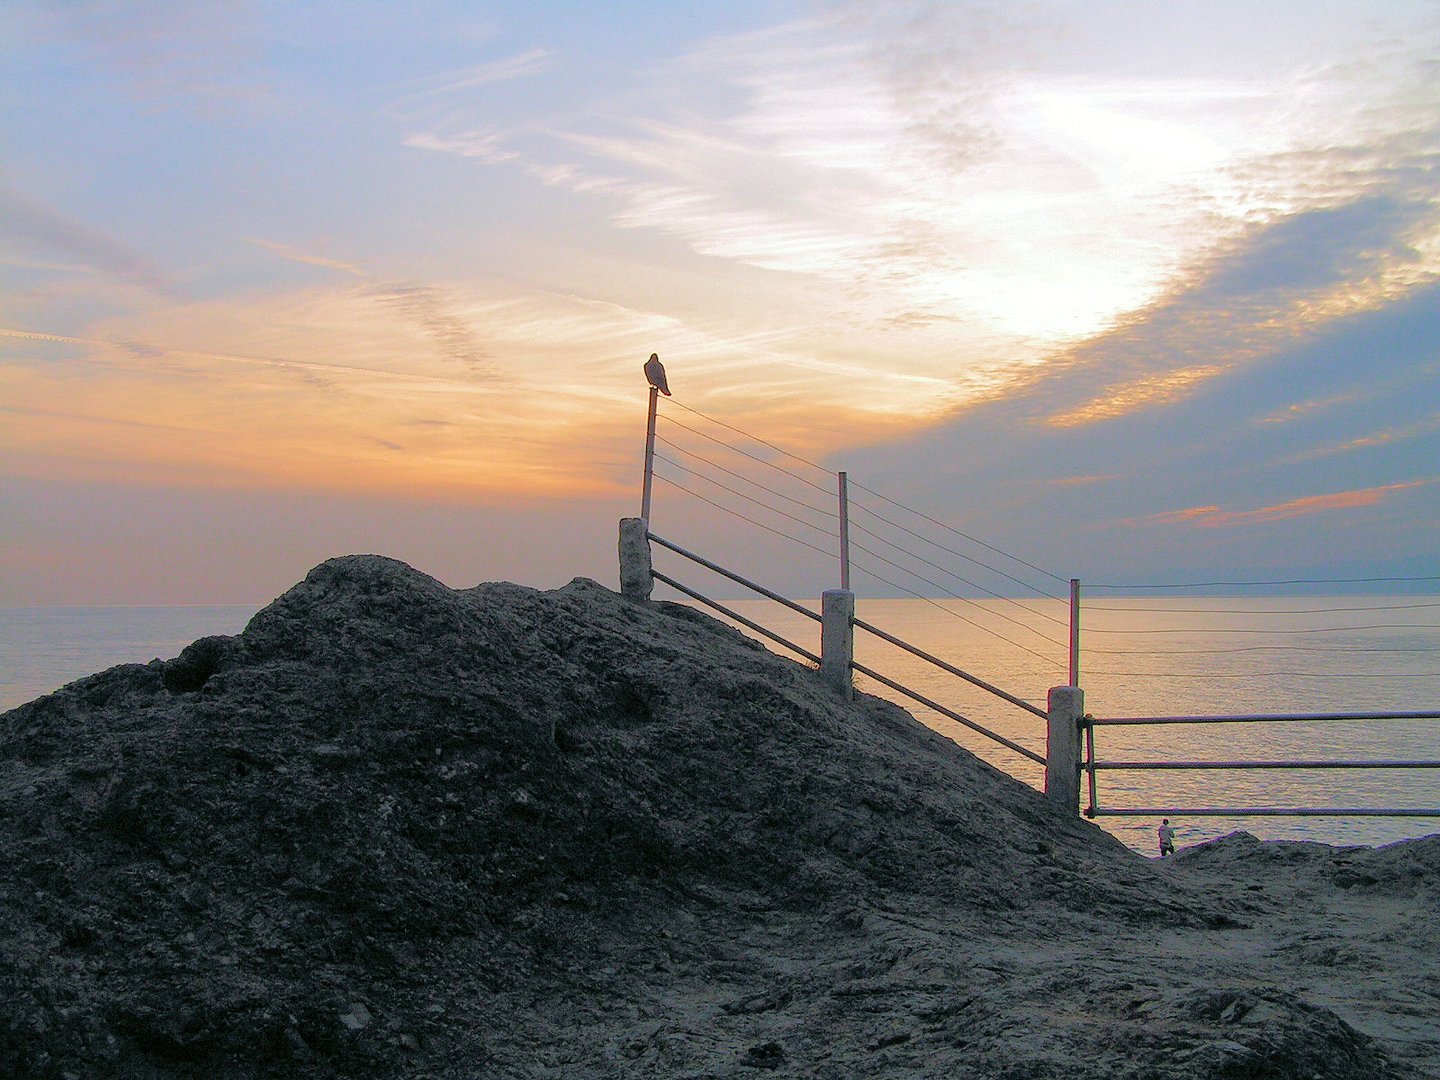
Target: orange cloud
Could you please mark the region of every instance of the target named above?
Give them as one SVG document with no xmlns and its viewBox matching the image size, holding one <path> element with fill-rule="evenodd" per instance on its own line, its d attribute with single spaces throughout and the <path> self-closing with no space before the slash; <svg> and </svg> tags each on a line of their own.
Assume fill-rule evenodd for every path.
<svg viewBox="0 0 1440 1080">
<path fill-rule="evenodd" d="M 1117 479 L 1116 474 L 1099 474 L 1095 475 L 1088 475 L 1054 478 L 1048 481 L 1048 485 L 1061 487 L 1080 486 L 1106 482 Z"/>
<path fill-rule="evenodd" d="M 248 243 L 269 251 L 287 260 L 339 271 L 363 278 L 370 277 L 369 273 L 363 269 L 350 263 L 318 256 L 311 255 L 285 244 L 256 238 L 247 238 Z"/>
<path fill-rule="evenodd" d="M 1409 425 L 1381 430 L 1364 436 L 1360 436 L 1338 445 L 1319 449 L 1301 457 L 1317 457 L 1376 447 L 1407 440 L 1428 434 L 1440 428 L 1440 414 L 1435 414 L 1423 421 Z"/>
<path fill-rule="evenodd" d="M 1122 416 L 1145 406 L 1164 404 L 1179 400 L 1193 385 L 1221 374 L 1226 369 L 1220 364 L 1205 364 L 1164 373 L 1109 387 L 1092 400 L 1071 411 L 1052 416 L 1045 422 L 1051 427 L 1072 427 Z"/>
<path fill-rule="evenodd" d="M 1360 395 L 1354 391 L 1325 398 L 1292 404 L 1260 419 L 1260 423 L 1269 424 L 1287 423 L 1301 418 L 1313 412 L 1329 410 L 1336 407 L 1355 403 Z"/>
<path fill-rule="evenodd" d="M 232 300 L 177 302 L 96 323 L 82 336 L 1 327 L 0 397 L 8 414 L 0 425 L 0 472 L 99 481 L 140 480 L 217 488 L 268 487 L 423 493 L 444 497 L 603 497 L 629 491 L 638 476 L 644 426 L 643 357 L 659 349 L 677 393 L 752 431 L 791 431 L 786 446 L 813 458 L 859 439 L 875 441 L 914 425 L 920 398 L 934 411 L 945 408 L 950 384 L 934 376 L 868 370 L 864 364 L 753 335 L 744 350 L 708 329 L 653 312 L 562 294 L 519 295 L 488 283 L 398 284 L 372 279 Z"/>
<path fill-rule="evenodd" d="M 1153 515 L 1130 523 L 1141 525 L 1169 525 L 1191 523 L 1206 528 L 1215 528 L 1262 523 L 1306 516 L 1315 513 L 1374 505 L 1395 492 L 1430 484 L 1433 480 L 1420 480 L 1315 496 L 1309 496 L 1266 507 L 1242 511 L 1226 511 L 1215 505 L 1190 508 Z"/>
</svg>

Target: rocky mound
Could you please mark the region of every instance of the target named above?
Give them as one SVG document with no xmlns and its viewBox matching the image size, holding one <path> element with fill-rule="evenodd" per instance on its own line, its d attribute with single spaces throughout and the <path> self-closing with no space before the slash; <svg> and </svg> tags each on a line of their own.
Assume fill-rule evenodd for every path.
<svg viewBox="0 0 1440 1080">
<path fill-rule="evenodd" d="M 501 582 L 457 592 L 396 561 L 360 555 L 326 562 L 257 616 L 239 637 L 201 639 L 172 661 L 116 667 L 0 716 L 0 925 L 0 1074 L 17 1077 L 722 1075 L 759 1068 L 800 1075 L 947 1075 L 969 1068 L 1069 1069 L 1066 1053 L 1013 1044 L 1014 1010 L 1002 996 L 958 993 L 957 985 L 1025 986 L 1034 973 L 979 963 L 975 940 L 1068 939 L 1095 929 L 1241 925 L 1244 902 L 1215 904 L 1075 816 L 1054 814 L 1037 795 L 876 698 L 842 702 L 810 672 L 685 606 L 631 602 L 585 579 L 548 594 Z M 1307 1044 L 1305 1076 L 1399 1076 L 1369 1041 L 1337 1017 L 1280 991 L 1199 993 L 1189 986 L 1151 995 L 1142 1009 L 1121 991 L 1106 1022 L 1055 1024 L 1057 1045 L 1106 1052 L 1105 1076 L 1149 1075 L 1153 1053 L 1115 1053 L 1160 1012 L 1186 1018 L 1174 1075 L 1277 1075 L 1256 1045 L 1204 1052 L 1238 1000 L 1264 1004 L 1268 1045 Z"/>
<path fill-rule="evenodd" d="M 1262 841 L 1243 831 L 1182 851 L 1177 861 L 1190 868 L 1255 877 L 1280 868 L 1291 882 L 1333 887 L 1368 894 L 1428 900 L 1432 906 L 1440 903 L 1440 834 L 1377 848 L 1362 846 L 1336 847 L 1315 842 L 1293 841 Z"/>
</svg>

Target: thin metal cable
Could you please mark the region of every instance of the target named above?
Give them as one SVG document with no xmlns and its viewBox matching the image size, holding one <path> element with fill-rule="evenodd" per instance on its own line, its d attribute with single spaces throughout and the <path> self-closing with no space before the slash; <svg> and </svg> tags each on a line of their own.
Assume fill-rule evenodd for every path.
<svg viewBox="0 0 1440 1080">
<path fill-rule="evenodd" d="M 1055 658 L 1044 655 L 1024 645 L 1014 641 L 948 608 L 931 598 L 881 576 L 862 564 L 852 564 L 852 568 L 857 569 L 882 583 L 910 594 L 914 598 L 925 601 L 943 612 L 1032 655 L 1042 660 L 1048 665 L 1056 663 Z"/>
<path fill-rule="evenodd" d="M 1189 614 L 1194 613 L 1210 613 L 1247 616 L 1266 616 L 1288 614 L 1305 614 L 1405 610 L 1440 607 L 1440 602 L 1425 602 L 1427 603 L 1347 607 L 1299 609 L 1277 609 L 1265 611 L 1248 611 L 1231 609 L 1175 608 L 1136 606 L 1119 607 L 1108 605 L 1087 604 L 1084 610 L 1093 611 L 1163 613 Z"/>
<path fill-rule="evenodd" d="M 925 599 L 933 605 L 994 636 L 1022 648 L 1026 648 L 979 623 L 961 616 L 933 600 L 905 587 L 881 577 L 862 563 L 855 563 L 852 559 L 852 566 L 857 566 L 878 580 L 904 590 L 914 596 Z M 904 566 L 859 545 L 852 545 L 852 547 L 876 558 L 882 562 L 912 576 L 945 594 L 947 598 L 978 606 L 975 601 L 955 595 L 943 586 Z M 997 612 L 988 612 L 1034 634 L 1043 640 L 1068 652 L 1068 644 L 1058 641 L 1027 625 Z M 1044 657 L 1049 663 L 1054 658 Z"/>
<path fill-rule="evenodd" d="M 1001 549 L 977 539 L 951 526 L 856 482 L 850 485 L 855 487 L 879 498 L 885 502 L 904 510 L 976 544 L 1049 577 L 1068 585 L 1068 580 L 1041 568 Z"/>
<path fill-rule="evenodd" d="M 852 528 L 869 536 L 913 559 L 942 572 L 996 599 L 1013 605 L 1020 608 L 1028 613 L 1063 626 L 1068 626 L 1067 620 L 1063 620 L 1031 608 L 1017 600 L 995 592 L 949 569 L 897 544 L 861 525 L 852 521 Z M 1055 597 L 1057 601 L 1061 598 Z"/>
<path fill-rule="evenodd" d="M 907 573 L 925 583 L 944 592 L 948 598 L 986 610 L 975 600 L 960 596 L 909 568 L 893 561 L 861 545 L 852 543 L 851 547 L 879 559 L 888 565 Z M 1068 651 L 1068 644 L 1048 637 L 1042 632 L 1024 623 L 998 612 L 986 612 L 1022 628 L 1050 643 L 1058 646 Z"/>
<path fill-rule="evenodd" d="M 1404 654 L 1440 652 L 1437 648 L 1430 647 L 1414 648 L 1376 648 L 1358 647 L 1265 645 L 1244 647 L 1207 649 L 1203 648 L 1166 650 L 1154 649 L 1120 649 L 1090 648 L 1085 651 L 1090 654 L 1121 655 L 1213 655 L 1271 651 L 1283 651 L 1324 653 L 1328 655 L 1369 654 Z"/>
<path fill-rule="evenodd" d="M 997 548 L 856 482 L 851 486 L 867 492 L 889 504 L 905 510 L 993 552 L 1056 580 L 1069 583 L 1066 579 L 1042 569 L 1001 549 Z M 671 397 L 670 403 L 690 413 L 766 447 L 776 452 L 833 477 L 838 476 L 835 472 L 739 428 L 714 418 Z M 1024 581 L 961 553 L 949 549 L 865 507 L 859 507 L 886 523 L 959 557 L 966 559 L 1041 595 L 1054 599 L 1060 599 Z M 703 438 L 708 439 L 787 475 L 820 491 L 828 491 L 823 487 L 721 440 L 664 415 L 661 418 Z"/>
<path fill-rule="evenodd" d="M 661 480 L 703 502 L 722 511 L 790 541 L 825 555 L 831 559 L 839 558 L 836 552 L 828 551 L 750 518 L 694 492 L 675 481 L 660 474 L 654 474 Z"/>
<path fill-rule="evenodd" d="M 657 434 L 657 440 L 688 457 L 695 458 L 716 469 L 753 486 L 830 518 L 838 518 L 838 509 L 830 509 L 814 506 L 804 501 L 769 487 L 745 476 L 661 436 Z"/>
<path fill-rule="evenodd" d="M 710 422 L 734 432 L 771 449 L 785 456 L 832 476 L 836 475 L 833 471 L 826 468 L 771 443 L 743 430 L 709 416 L 672 397 L 669 402 L 683 409 Z"/>
<path fill-rule="evenodd" d="M 834 532 L 778 508 L 686 467 L 656 452 L 655 459 L 722 489 L 738 497 L 808 528 L 823 532 L 830 537 L 838 538 L 838 530 Z"/>
<path fill-rule="evenodd" d="M 713 436 L 663 415 L 658 418 L 726 448 L 734 452 L 784 474 L 819 491 L 823 491 L 829 494 L 831 490 L 786 469 Z"/>
<path fill-rule="evenodd" d="M 1093 634 L 1152 635 L 1194 633 L 1229 634 L 1286 634 L 1297 635 L 1315 633 L 1348 632 L 1364 630 L 1405 629 L 1440 629 L 1440 624 L 1372 624 L 1368 625 L 1329 627 L 1312 627 L 1301 629 L 1218 628 L 1124 629 L 1089 628 L 1087 632 Z"/>
<path fill-rule="evenodd" d="M 1167 672 L 1123 672 L 1097 671 L 1092 669 L 1086 673 L 1091 676 L 1142 677 L 1147 678 L 1200 678 L 1209 679 L 1272 678 L 1277 677 L 1322 679 L 1343 678 L 1440 678 L 1440 672 L 1426 673 L 1321 673 L 1288 671 L 1224 673 L 1204 672 L 1187 673 Z"/>
<path fill-rule="evenodd" d="M 1416 577 L 1329 578 L 1311 579 L 1293 579 L 1269 581 L 1226 581 L 1156 584 L 1137 584 L 1085 583 L 1087 588 L 1101 588 L 1118 590 L 1203 588 L 1216 587 L 1247 587 L 1293 585 L 1395 583 L 1412 583 L 1440 581 L 1440 576 Z"/>
<path fill-rule="evenodd" d="M 880 520 L 934 547 L 979 566 L 1011 581 L 1043 597 L 1059 601 L 1065 603 L 1066 599 L 1051 593 L 961 552 L 942 544 L 880 514 L 857 500 L 852 500 L 851 505 Z M 868 532 L 870 531 L 857 523 L 852 522 L 855 528 Z M 854 484 L 856 488 L 862 485 Z"/>
</svg>

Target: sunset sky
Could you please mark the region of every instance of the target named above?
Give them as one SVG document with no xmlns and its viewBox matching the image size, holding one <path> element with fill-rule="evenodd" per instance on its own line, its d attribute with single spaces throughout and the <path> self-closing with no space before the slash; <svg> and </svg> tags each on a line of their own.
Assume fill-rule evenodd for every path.
<svg viewBox="0 0 1440 1080">
<path fill-rule="evenodd" d="M 932 3 L 616 2 L 9 0 L 0 14 L 0 604 L 265 602 L 331 554 L 393 554 L 457 587 L 502 578 L 549 588 L 580 574 L 614 583 L 616 520 L 637 512 L 646 392 L 640 364 L 657 351 L 679 402 L 819 462 L 1063 576 L 1136 580 L 1440 574 L 1440 6 L 1430 0 Z M 754 569 L 785 586 L 784 565 Z"/>
</svg>

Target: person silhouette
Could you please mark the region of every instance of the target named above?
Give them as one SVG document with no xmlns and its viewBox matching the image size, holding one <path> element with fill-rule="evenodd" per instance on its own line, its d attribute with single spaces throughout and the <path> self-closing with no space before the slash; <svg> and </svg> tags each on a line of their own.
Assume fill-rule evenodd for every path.
<svg viewBox="0 0 1440 1080">
<path fill-rule="evenodd" d="M 1160 857 L 1163 858 L 1168 855 L 1173 855 L 1175 851 L 1174 842 L 1174 836 L 1175 830 L 1171 826 L 1167 817 L 1157 829 L 1159 844 Z"/>
</svg>

